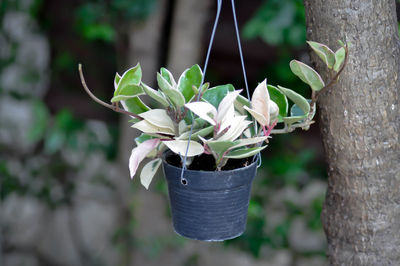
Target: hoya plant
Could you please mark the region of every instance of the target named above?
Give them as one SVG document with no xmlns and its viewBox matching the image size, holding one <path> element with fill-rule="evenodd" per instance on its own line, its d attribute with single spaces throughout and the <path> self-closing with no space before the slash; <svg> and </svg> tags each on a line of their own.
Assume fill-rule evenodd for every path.
<svg viewBox="0 0 400 266">
<path fill-rule="evenodd" d="M 132 127 L 140 131 L 141 135 L 135 139 L 136 145 L 133 149 L 129 161 L 130 176 L 134 177 L 142 161 L 146 158 L 152 159 L 141 169 L 140 181 L 147 189 L 161 164 L 164 151 L 169 150 L 181 157 L 181 167 L 184 155 L 188 158 L 185 167 L 189 168 L 192 162 L 204 154 L 212 156 L 216 171 L 221 171 L 230 159 L 238 159 L 251 158 L 267 147 L 268 139 L 273 134 L 289 133 L 298 127 L 307 130 L 313 122 L 318 95 L 320 91 L 330 86 L 337 80 L 347 61 L 348 51 L 347 45 L 340 42 L 341 48 L 334 52 L 325 45 L 312 41 L 308 42 L 313 51 L 319 56 L 332 74 L 332 78 L 327 84 L 314 69 L 296 59 L 290 62 L 290 70 L 312 89 L 312 99 L 307 99 L 289 88 L 267 84 L 266 79 L 257 85 L 250 100 L 240 94 L 242 90 L 237 90 L 230 84 L 211 87 L 209 83 L 203 83 L 203 73 L 199 66 L 195 65 L 185 70 L 177 80 L 166 68 L 161 68 L 157 75 L 158 89 L 152 88 L 143 82 L 140 63 L 121 74 L 116 73 L 114 81 L 114 93 L 110 104 L 103 102 L 91 93 L 87 86 L 80 65 L 79 67 L 82 83 L 86 91 L 94 100 L 111 109 L 131 116 Z M 151 108 L 140 98 L 146 95 L 152 99 L 156 106 Z"/>
</svg>

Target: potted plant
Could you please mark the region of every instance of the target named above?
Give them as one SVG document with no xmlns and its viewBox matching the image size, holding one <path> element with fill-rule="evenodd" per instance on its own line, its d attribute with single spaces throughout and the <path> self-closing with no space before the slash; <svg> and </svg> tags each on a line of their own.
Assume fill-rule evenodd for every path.
<svg viewBox="0 0 400 266">
<path fill-rule="evenodd" d="M 208 82 L 203 84 L 203 73 L 199 66 L 195 65 L 185 70 L 177 81 L 167 69 L 163 68 L 157 74 L 158 90 L 150 87 L 141 80 L 142 72 L 139 64 L 129 69 L 121 75 L 117 73 L 114 80 L 115 91 L 110 104 L 104 103 L 91 93 L 87 86 L 80 65 L 79 69 L 83 86 L 87 92 L 94 100 L 111 109 L 131 116 L 132 127 L 142 132 L 136 141 L 129 160 L 129 166 L 131 178 L 135 176 L 140 164 L 146 157 L 151 159 L 141 170 L 140 179 L 143 186 L 147 189 L 162 163 L 168 185 L 174 228 L 177 233 L 190 238 L 202 240 L 215 241 L 233 238 L 242 234 L 245 229 L 251 184 L 256 173 L 257 163 L 257 154 L 266 147 L 271 134 L 289 133 L 298 128 L 307 130 L 313 122 L 318 94 L 322 90 L 332 85 L 337 79 L 346 64 L 348 52 L 347 45 L 340 42 L 342 47 L 334 52 L 325 45 L 314 42 L 307 42 L 310 46 L 324 62 L 333 74 L 332 80 L 326 84 L 315 70 L 303 63 L 295 60 L 290 61 L 291 71 L 312 88 L 312 99 L 307 99 L 290 89 L 279 86 L 268 85 L 266 79 L 256 87 L 250 100 L 240 95 L 241 90 L 237 90 L 230 84 L 210 87 Z M 141 95 L 146 95 L 158 103 L 158 107 L 151 109 L 141 99 Z M 288 99 L 292 102 L 290 112 Z"/>
</svg>

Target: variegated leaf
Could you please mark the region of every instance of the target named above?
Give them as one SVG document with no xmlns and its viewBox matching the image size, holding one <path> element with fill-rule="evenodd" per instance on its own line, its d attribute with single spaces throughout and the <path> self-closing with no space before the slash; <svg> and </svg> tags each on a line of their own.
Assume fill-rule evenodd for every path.
<svg viewBox="0 0 400 266">
<path fill-rule="evenodd" d="M 129 163 L 130 175 L 132 179 L 136 173 L 137 170 L 140 163 L 147 155 L 149 153 L 154 149 L 155 149 L 160 142 L 160 139 L 150 139 L 145 141 L 133 149 L 129 160 Z"/>
<path fill-rule="evenodd" d="M 214 106 L 208 103 L 204 102 L 193 102 L 185 105 L 186 109 L 187 108 L 198 116 L 202 119 L 208 122 L 212 125 L 216 125 L 215 119 L 217 115 L 217 111 Z"/>
<path fill-rule="evenodd" d="M 179 155 L 184 156 L 186 153 L 188 142 L 187 140 L 169 140 L 167 141 L 163 141 L 164 144 L 173 152 Z M 189 147 L 188 151 L 187 156 L 190 157 L 198 155 L 203 153 L 204 149 L 202 145 L 195 141 L 191 140 L 190 141 Z"/>
<path fill-rule="evenodd" d="M 157 127 L 163 128 L 167 128 L 174 132 L 174 123 L 167 113 L 165 109 L 154 109 L 140 114 L 140 116 L 150 123 L 156 126 Z"/>
<path fill-rule="evenodd" d="M 141 183 L 147 190 L 153 178 L 160 166 L 162 161 L 160 158 L 158 158 L 153 160 L 152 160 L 145 165 L 142 170 L 140 176 Z"/>
<path fill-rule="evenodd" d="M 292 60 L 290 63 L 290 67 L 292 72 L 297 76 L 304 82 L 309 85 L 312 89 L 312 90 L 317 91 L 321 90 L 325 85 L 322 79 L 318 73 L 313 69 L 307 65 L 301 62 L 296 60 Z"/>
</svg>

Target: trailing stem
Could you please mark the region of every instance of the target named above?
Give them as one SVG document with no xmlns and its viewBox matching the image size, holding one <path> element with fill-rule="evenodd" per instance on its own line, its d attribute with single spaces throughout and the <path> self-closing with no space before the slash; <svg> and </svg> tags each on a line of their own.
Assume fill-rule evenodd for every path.
<svg viewBox="0 0 400 266">
<path fill-rule="evenodd" d="M 96 102 L 116 112 L 122 113 L 133 117 L 139 120 L 143 120 L 143 118 L 131 112 L 119 108 L 118 103 L 114 103 L 111 105 L 104 102 L 96 97 L 89 89 L 86 83 L 83 73 L 81 64 L 80 63 L 78 67 L 81 81 L 84 89 L 91 98 Z"/>
<path fill-rule="evenodd" d="M 308 115 L 303 122 L 295 124 L 294 124 L 288 126 L 285 122 L 284 128 L 280 129 L 273 129 L 269 132 L 272 134 L 282 134 L 289 133 L 293 131 L 297 128 L 301 128 L 305 130 L 308 130 L 310 125 L 314 123 L 312 119 L 314 114 L 315 114 L 316 104 L 319 96 L 321 92 L 327 89 L 336 83 L 340 74 L 341 74 L 347 64 L 348 60 L 348 56 L 349 52 L 348 48 L 348 44 L 347 43 L 344 47 L 345 51 L 345 58 L 343 64 L 340 69 L 333 77 L 328 84 L 324 86 L 321 90 L 317 91 L 312 90 L 312 93 L 310 105 L 310 111 Z"/>
</svg>

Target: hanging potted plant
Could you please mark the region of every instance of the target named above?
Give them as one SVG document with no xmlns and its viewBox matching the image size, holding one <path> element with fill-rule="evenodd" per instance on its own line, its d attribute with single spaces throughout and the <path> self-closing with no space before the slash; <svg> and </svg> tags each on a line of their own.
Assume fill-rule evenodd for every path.
<svg viewBox="0 0 400 266">
<path fill-rule="evenodd" d="M 93 95 L 88 88 L 84 79 L 81 66 L 79 66 L 82 83 L 86 91 L 94 100 L 111 109 L 131 116 L 132 127 L 142 132 L 136 141 L 129 160 L 130 175 L 133 179 L 141 163 L 146 157 L 152 159 L 143 166 L 140 175 L 140 181 L 147 190 L 155 174 L 162 164 L 168 186 L 174 229 L 178 234 L 194 239 L 213 241 L 219 241 L 233 238 L 242 234 L 245 229 L 248 206 L 252 181 L 256 173 L 258 153 L 266 148 L 271 134 L 289 133 L 298 128 L 307 130 L 313 122 L 318 94 L 321 90 L 330 86 L 336 81 L 347 60 L 347 46 L 342 43 L 342 47 L 335 53 L 326 46 L 315 42 L 307 42 L 334 74 L 332 79 L 327 85 L 315 70 L 303 63 L 295 60 L 290 62 L 291 71 L 312 88 L 312 99 L 307 99 L 290 89 L 279 86 L 268 85 L 265 79 L 255 89 L 250 100 L 240 95 L 241 90 L 237 90 L 230 84 L 210 87 L 208 82 L 203 84 L 203 73 L 199 66 L 195 65 L 185 70 L 177 81 L 167 69 L 163 68 L 157 74 L 158 90 L 150 87 L 141 80 L 142 72 L 139 64 L 120 75 L 117 73 L 114 80 L 115 91 L 110 104 L 104 103 Z M 156 108 L 151 109 L 140 99 L 142 95 L 147 95 L 159 104 Z M 289 99 L 292 104 L 289 112 Z"/>
</svg>

